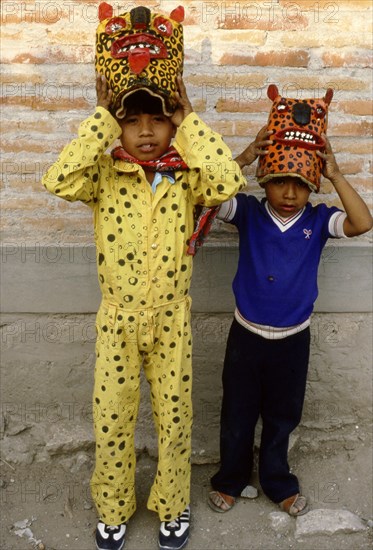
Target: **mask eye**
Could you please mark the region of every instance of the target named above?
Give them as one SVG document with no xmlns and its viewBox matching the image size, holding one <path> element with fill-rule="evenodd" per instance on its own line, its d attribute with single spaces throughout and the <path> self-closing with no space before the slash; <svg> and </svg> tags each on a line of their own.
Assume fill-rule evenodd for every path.
<svg viewBox="0 0 373 550">
<path fill-rule="evenodd" d="M 284 99 L 281 99 L 276 108 L 278 113 L 284 113 L 288 111 L 289 111 L 289 107 L 287 104 L 286 99 L 282 98 Z"/>
<path fill-rule="evenodd" d="M 324 118 L 326 113 L 325 109 L 320 105 L 316 105 L 315 109 L 315 113 L 316 117 L 320 119 L 320 118 Z"/>
<path fill-rule="evenodd" d="M 158 32 L 162 35 L 167 36 L 171 36 L 172 32 L 172 26 L 171 22 L 166 19 L 162 17 L 157 17 L 154 21 L 154 25 Z"/>
<path fill-rule="evenodd" d="M 118 17 L 113 17 L 115 18 L 110 19 L 105 28 L 105 32 L 110 35 L 115 33 L 125 28 L 126 26 L 126 22 L 124 18 Z"/>
</svg>

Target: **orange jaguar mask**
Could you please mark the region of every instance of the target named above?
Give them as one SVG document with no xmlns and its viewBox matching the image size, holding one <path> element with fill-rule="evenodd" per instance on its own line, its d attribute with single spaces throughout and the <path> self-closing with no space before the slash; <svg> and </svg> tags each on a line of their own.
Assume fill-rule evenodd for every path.
<svg viewBox="0 0 373 550">
<path fill-rule="evenodd" d="M 125 115 L 123 104 L 126 97 L 138 90 L 142 89 L 161 99 L 164 113 L 169 116 L 174 112 L 177 102 L 175 95 L 177 90 L 176 79 L 177 74 L 182 74 L 183 66 L 183 31 L 181 23 L 184 18 L 184 9 L 180 6 L 172 11 L 169 17 L 151 12 L 148 8 L 141 6 L 133 8 L 130 12 L 123 13 L 118 16 L 113 16 L 113 8 L 104 1 L 99 7 L 99 18 L 100 22 L 96 32 L 96 52 L 95 63 L 96 71 L 104 75 L 113 93 L 112 106 L 117 117 L 122 119 Z"/>
<path fill-rule="evenodd" d="M 328 108 L 333 96 L 333 90 L 329 87 L 324 98 L 318 99 L 306 99 L 302 100 L 285 98 L 279 95 L 277 86 L 273 85 L 268 86 L 267 95 L 274 102 L 269 116 L 267 128 L 275 132 L 268 138 L 275 142 L 267 148 L 269 153 L 259 157 L 256 175 L 261 186 L 275 177 L 292 176 L 299 176 L 314 191 L 318 192 L 320 187 L 320 180 L 323 162 L 315 152 L 324 148 L 325 142 L 321 136 L 322 133 L 326 133 Z"/>
</svg>

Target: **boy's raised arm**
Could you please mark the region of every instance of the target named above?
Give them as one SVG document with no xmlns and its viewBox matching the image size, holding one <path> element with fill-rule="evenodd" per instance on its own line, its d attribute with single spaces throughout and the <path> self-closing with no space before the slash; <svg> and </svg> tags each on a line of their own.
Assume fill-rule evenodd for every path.
<svg viewBox="0 0 373 550">
<path fill-rule="evenodd" d="M 183 81 L 180 76 L 178 80 L 179 94 L 179 106 L 170 120 L 178 127 L 175 138 L 174 146 L 185 161 L 190 170 L 190 189 L 196 203 L 206 206 L 216 206 L 229 199 L 246 185 L 246 178 L 242 175 L 239 164 L 232 158 L 232 154 L 228 146 L 224 142 L 222 136 L 214 131 L 202 121 L 194 111 L 187 95 Z"/>
<path fill-rule="evenodd" d="M 77 138 L 73 139 L 62 151 L 58 159 L 48 170 L 42 178 L 42 182 L 48 191 L 66 200 L 71 201 L 79 200 L 89 205 L 94 204 L 100 175 L 100 167 L 99 160 L 107 149 L 121 133 L 120 127 L 107 109 L 110 102 L 111 92 L 107 87 L 106 82 L 99 75 L 96 79 L 97 105 L 96 112 L 80 124 Z"/>
<path fill-rule="evenodd" d="M 274 142 L 268 138 L 274 131 L 268 131 L 265 125 L 258 133 L 254 141 L 239 155 L 235 159 L 241 169 L 246 166 L 248 166 L 254 162 L 259 155 L 264 155 L 268 153 L 266 147 Z"/>
<path fill-rule="evenodd" d="M 176 81 L 177 81 L 178 91 L 175 95 L 178 101 L 178 107 L 175 111 L 171 118 L 171 122 L 178 128 L 183 121 L 189 114 L 193 112 L 193 108 L 187 94 L 186 88 L 181 75 L 178 75 Z"/>
<path fill-rule="evenodd" d="M 329 141 L 324 134 L 322 135 L 326 142 L 325 153 L 318 151 L 317 153 L 324 161 L 323 175 L 331 181 L 338 194 L 347 215 L 343 227 L 344 232 L 347 237 L 357 236 L 370 230 L 373 225 L 372 217 L 366 204 L 357 192 L 353 188 L 345 178 L 341 172 L 337 163 Z"/>
<path fill-rule="evenodd" d="M 96 74 L 96 87 L 97 103 L 97 107 L 101 107 L 108 110 L 112 99 L 113 94 L 112 90 L 108 87 L 107 82 L 105 76 L 101 74 Z"/>
</svg>

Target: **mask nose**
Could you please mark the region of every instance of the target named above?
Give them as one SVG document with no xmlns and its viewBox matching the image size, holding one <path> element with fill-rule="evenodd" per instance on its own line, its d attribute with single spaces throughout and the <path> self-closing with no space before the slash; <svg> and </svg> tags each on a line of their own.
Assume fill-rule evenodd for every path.
<svg viewBox="0 0 373 550">
<path fill-rule="evenodd" d="M 134 8 L 130 11 L 131 24 L 133 28 L 137 30 L 146 29 L 150 22 L 150 16 L 151 14 L 150 9 L 143 6 L 139 6 Z"/>
<path fill-rule="evenodd" d="M 293 118 L 296 123 L 300 125 L 304 125 L 309 123 L 310 122 L 311 114 L 311 107 L 306 103 L 296 103 L 293 107 L 292 112 Z"/>
</svg>

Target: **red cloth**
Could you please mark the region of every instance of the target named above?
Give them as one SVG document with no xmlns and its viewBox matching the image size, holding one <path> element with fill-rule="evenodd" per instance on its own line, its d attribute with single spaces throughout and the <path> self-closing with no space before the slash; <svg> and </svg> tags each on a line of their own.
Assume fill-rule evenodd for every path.
<svg viewBox="0 0 373 550">
<path fill-rule="evenodd" d="M 213 221 L 216 216 L 218 212 L 220 207 L 216 206 L 211 208 L 204 207 L 196 223 L 195 229 L 190 239 L 189 245 L 187 250 L 187 254 L 194 256 L 196 253 L 199 247 L 201 247 L 209 232 L 211 228 Z"/>
<path fill-rule="evenodd" d="M 158 172 L 170 172 L 170 170 L 187 170 L 188 166 L 187 165 L 174 147 L 170 147 L 160 158 L 148 161 L 142 161 L 128 154 L 123 147 L 119 146 L 112 150 L 111 154 L 114 160 L 119 159 L 131 163 L 135 163 L 140 165 L 151 171 Z"/>
</svg>

